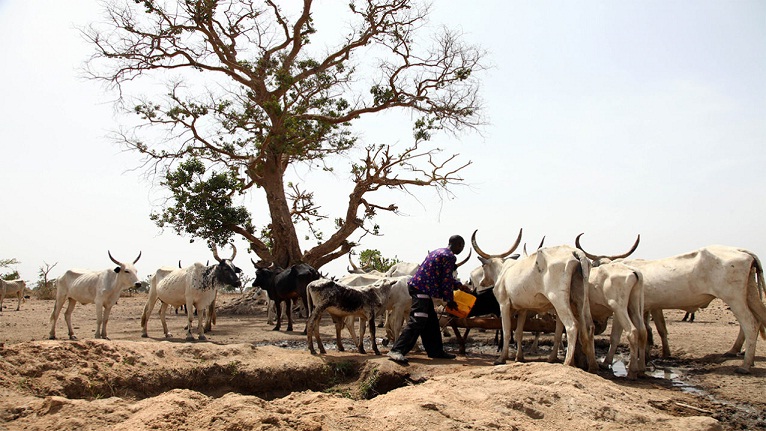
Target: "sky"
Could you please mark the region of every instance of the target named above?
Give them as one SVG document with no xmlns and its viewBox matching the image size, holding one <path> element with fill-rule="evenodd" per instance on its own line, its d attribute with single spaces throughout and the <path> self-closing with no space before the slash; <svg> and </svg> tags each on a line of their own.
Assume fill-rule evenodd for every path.
<svg viewBox="0 0 766 431">
<path fill-rule="evenodd" d="M 383 237 L 364 237 L 357 250 L 376 249 L 386 256 L 419 263 L 430 249 L 446 246 L 449 235 L 460 234 L 468 240 L 475 229 L 481 249 L 492 254 L 505 251 L 523 227 L 523 242 L 533 248 L 544 235 L 546 245 L 574 244 L 574 237 L 583 231 L 582 246 L 593 254 L 622 254 L 640 233 L 642 241 L 632 258 L 660 259 L 714 244 L 742 247 L 766 257 L 766 229 L 764 225 L 766 176 L 766 3 L 759 1 L 716 1 L 574 2 L 487 0 L 472 2 L 438 0 L 433 7 L 429 25 L 444 25 L 462 31 L 465 41 L 486 48 L 491 68 L 480 76 L 487 124 L 478 130 L 434 136 L 433 143 L 470 164 L 462 173 L 466 185 L 454 187 L 451 195 L 439 197 L 433 190 L 383 194 L 381 202 L 399 204 L 401 215 L 383 213 L 377 218 Z M 119 260 L 132 260 L 141 252 L 137 267 L 142 280 L 161 266 L 213 259 L 203 241 L 178 236 L 172 229 L 161 230 L 148 217 L 161 209 L 164 190 L 140 169 L 140 158 L 108 139 L 109 134 L 131 120 L 114 110 L 114 93 L 83 77 L 79 70 L 92 51 L 76 29 L 101 18 L 98 2 L 87 0 L 0 0 L 0 181 L 4 206 L 0 214 L 0 259 L 17 258 L 21 263 L 14 267 L 26 281 L 35 281 L 43 264 L 55 265 L 48 276 L 54 277 L 71 268 L 104 269 L 113 267 L 106 251 Z M 361 122 L 358 131 L 367 142 L 406 145 L 411 134 L 409 116 L 382 116 Z M 327 184 L 317 184 L 323 210 L 340 213 L 351 186 L 347 175 L 340 173 Z M 332 30 L 335 2 L 317 0 L 317 19 Z M 238 241 L 237 265 L 254 274 L 244 242 Z M 342 258 L 320 269 L 332 275 L 343 275 L 348 261 Z M 243 202 L 256 214 L 263 205 L 256 196 Z M 474 257 L 459 273 L 462 279 L 479 263 Z M 310 183 L 311 174 L 298 168 L 291 174 Z"/>
</svg>

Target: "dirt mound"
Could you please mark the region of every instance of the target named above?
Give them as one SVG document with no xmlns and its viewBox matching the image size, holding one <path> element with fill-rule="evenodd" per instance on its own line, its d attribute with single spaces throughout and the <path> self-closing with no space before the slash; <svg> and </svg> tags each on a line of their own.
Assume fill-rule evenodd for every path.
<svg viewBox="0 0 766 431">
<path fill-rule="evenodd" d="M 313 356 L 305 352 L 243 344 L 183 343 L 86 340 L 73 342 L 47 341 L 20 343 L 2 349 L 2 400 L 0 404 L 0 420 L 13 428 L 42 429 L 110 428 L 115 429 L 274 429 L 317 430 L 325 427 L 371 431 L 418 428 L 449 429 L 592 429 L 607 425 L 613 429 L 658 429 L 719 430 L 716 419 L 693 415 L 686 417 L 673 416 L 655 407 L 675 402 L 661 393 L 620 386 L 598 376 L 558 364 L 535 363 L 515 364 L 498 367 L 465 367 L 456 363 L 445 364 L 438 374 L 431 373 L 425 364 L 402 367 L 380 357 L 357 362 L 358 357 Z"/>
</svg>

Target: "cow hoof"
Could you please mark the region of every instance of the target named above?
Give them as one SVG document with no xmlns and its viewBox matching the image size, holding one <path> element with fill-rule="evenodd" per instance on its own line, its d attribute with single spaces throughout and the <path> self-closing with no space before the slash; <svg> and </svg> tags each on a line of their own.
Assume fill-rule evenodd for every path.
<svg viewBox="0 0 766 431">
<path fill-rule="evenodd" d="M 341 352 L 345 352 L 345 349 L 342 345 L 338 347 L 338 351 Z"/>
<path fill-rule="evenodd" d="M 54 336 L 49 336 L 49 340 L 54 340 L 57 338 Z"/>
<path fill-rule="evenodd" d="M 148 338 L 148 334 L 144 333 L 140 336 L 143 338 Z"/>
<path fill-rule="evenodd" d="M 166 339 L 167 338 L 171 338 L 172 336 L 172 334 L 168 332 L 168 333 L 165 334 Z"/>
<path fill-rule="evenodd" d="M 730 350 L 723 354 L 724 357 L 735 357 L 739 355 L 739 352 L 737 352 Z"/>
<path fill-rule="evenodd" d="M 194 337 L 192 335 L 188 335 L 186 338 L 186 341 L 194 341 Z"/>
<path fill-rule="evenodd" d="M 279 331 L 280 329 L 279 325 L 278 327 L 277 325 L 276 327 L 271 330 L 274 331 Z"/>
<path fill-rule="evenodd" d="M 70 335 L 69 338 L 70 340 L 74 340 L 75 341 L 79 339 L 74 335 Z"/>
<path fill-rule="evenodd" d="M 198 339 L 201 341 L 205 341 L 208 339 L 203 335 L 199 335 Z"/>
<path fill-rule="evenodd" d="M 288 326 L 287 329 L 288 332 L 292 332 L 293 330 L 294 329 L 290 326 Z"/>
<path fill-rule="evenodd" d="M 748 375 L 751 374 L 751 373 L 749 369 L 750 368 L 738 367 L 733 371 L 738 374 Z"/>
<path fill-rule="evenodd" d="M 376 356 L 380 356 L 382 354 L 377 350 L 374 351 L 374 352 Z"/>
<path fill-rule="evenodd" d="M 496 365 L 502 365 L 506 364 L 506 360 L 504 359 L 496 359 L 493 364 Z"/>
<path fill-rule="evenodd" d="M 389 340 L 387 339 L 383 339 L 382 341 L 383 347 L 388 346 L 389 342 Z"/>
</svg>

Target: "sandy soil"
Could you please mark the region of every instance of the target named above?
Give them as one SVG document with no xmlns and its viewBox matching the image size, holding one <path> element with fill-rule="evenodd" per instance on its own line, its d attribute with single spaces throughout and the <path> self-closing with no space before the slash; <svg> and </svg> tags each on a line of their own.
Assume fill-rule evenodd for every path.
<svg viewBox="0 0 766 431">
<path fill-rule="evenodd" d="M 544 362 L 550 348 L 550 336 L 542 336 L 539 354 L 527 354 L 528 362 L 494 366 L 495 346 L 489 345 L 494 333 L 472 330 L 467 355 L 454 360 L 431 360 L 421 353 L 412 353 L 410 366 L 400 366 L 380 357 L 355 353 L 348 342 L 346 353 L 335 350 L 334 330 L 324 325 L 322 333 L 329 354 L 315 357 L 306 350 L 306 337 L 301 334 L 305 320 L 299 319 L 295 332 L 273 332 L 262 311 L 250 316 L 220 316 L 207 341 L 184 341 L 185 316 L 170 315 L 169 326 L 175 337 L 164 339 L 156 312 L 149 323 L 150 338 L 140 338 L 140 317 L 147 296 L 122 297 L 113 310 L 108 329 L 111 340 L 94 340 L 95 307 L 78 305 L 72 318 L 79 341 L 67 340 L 63 315 L 57 325 L 58 340 L 47 340 L 52 301 L 27 300 L 18 312 L 7 302 L 0 316 L 0 365 L 0 429 L 59 430 L 102 429 L 123 430 L 244 430 L 248 429 L 329 430 L 587 430 L 602 429 L 693 430 L 766 429 L 766 342 L 759 340 L 755 366 L 749 376 L 734 373 L 742 358 L 721 358 L 735 340 L 738 330 L 734 317 L 719 300 L 697 314 L 695 323 L 680 322 L 684 312 L 666 311 L 673 358 L 652 361 L 650 375 L 633 382 L 607 369 L 593 375 L 575 368 Z M 597 337 L 597 349 L 602 357 L 608 346 L 608 332 Z M 458 350 L 453 336 L 445 339 L 449 349 Z M 234 301 L 239 295 L 224 295 L 219 302 Z M 626 345 L 619 352 L 628 357 Z"/>
</svg>

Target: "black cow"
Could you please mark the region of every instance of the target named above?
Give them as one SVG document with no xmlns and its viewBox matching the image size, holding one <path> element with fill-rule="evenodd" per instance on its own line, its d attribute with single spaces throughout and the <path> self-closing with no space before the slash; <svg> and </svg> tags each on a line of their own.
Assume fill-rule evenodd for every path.
<svg viewBox="0 0 766 431">
<path fill-rule="evenodd" d="M 285 269 L 278 267 L 270 267 L 266 268 L 260 267 L 253 262 L 256 267 L 256 276 L 252 286 L 261 288 L 267 291 L 269 299 L 275 301 L 275 305 L 277 318 L 277 322 L 273 330 L 277 331 L 281 329 L 282 312 L 281 305 L 283 301 L 287 303 L 288 317 L 288 322 L 287 331 L 293 331 L 292 316 L 292 302 L 299 298 L 302 299 L 304 307 L 308 310 L 306 288 L 309 283 L 320 278 L 319 272 L 308 264 L 297 264 Z M 305 328 L 302 334 L 306 334 Z"/>
</svg>

